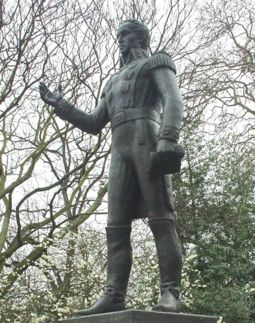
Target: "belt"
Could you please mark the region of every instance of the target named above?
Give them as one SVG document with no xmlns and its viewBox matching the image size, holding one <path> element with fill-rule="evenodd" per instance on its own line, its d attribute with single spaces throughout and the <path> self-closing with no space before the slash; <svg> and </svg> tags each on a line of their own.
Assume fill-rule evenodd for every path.
<svg viewBox="0 0 255 323">
<path fill-rule="evenodd" d="M 137 108 L 130 108 L 116 113 L 112 116 L 111 120 L 111 124 L 112 130 L 119 125 L 126 122 L 139 119 L 149 119 L 154 121 L 158 123 L 160 123 L 160 115 L 158 112 L 154 111 L 141 111 Z"/>
</svg>

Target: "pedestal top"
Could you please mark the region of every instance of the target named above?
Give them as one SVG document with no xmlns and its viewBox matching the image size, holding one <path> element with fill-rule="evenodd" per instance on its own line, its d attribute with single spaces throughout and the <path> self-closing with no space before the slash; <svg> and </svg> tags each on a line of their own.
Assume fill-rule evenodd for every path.
<svg viewBox="0 0 255 323">
<path fill-rule="evenodd" d="M 67 319 L 61 320 L 60 323 L 217 323 L 217 317 L 212 316 L 196 315 L 181 313 L 169 313 L 152 311 L 134 310 L 124 310 L 126 311 L 121 311 L 80 317 L 75 317 Z"/>
</svg>

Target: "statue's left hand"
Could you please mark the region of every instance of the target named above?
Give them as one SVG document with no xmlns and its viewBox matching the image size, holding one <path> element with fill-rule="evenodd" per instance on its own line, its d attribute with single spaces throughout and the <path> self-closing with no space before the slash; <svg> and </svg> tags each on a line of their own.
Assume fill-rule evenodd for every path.
<svg viewBox="0 0 255 323">
<path fill-rule="evenodd" d="M 157 152 L 152 152 L 150 158 L 149 169 L 148 171 L 149 175 L 149 179 L 152 180 L 156 178 L 161 175 L 170 174 L 175 173 L 180 171 L 181 159 L 184 155 L 184 151 L 181 145 L 173 141 L 166 139 L 160 139 L 157 148 Z"/>
<path fill-rule="evenodd" d="M 171 140 L 165 139 L 160 139 L 157 146 L 157 152 L 161 153 L 162 152 L 174 152 L 176 148 L 177 143 Z"/>
</svg>

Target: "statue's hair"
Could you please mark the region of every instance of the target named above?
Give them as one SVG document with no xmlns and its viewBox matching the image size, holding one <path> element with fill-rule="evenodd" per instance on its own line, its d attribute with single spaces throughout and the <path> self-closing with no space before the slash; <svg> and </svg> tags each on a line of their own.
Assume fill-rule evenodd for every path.
<svg viewBox="0 0 255 323">
<path fill-rule="evenodd" d="M 133 19 L 127 19 L 129 20 L 122 21 L 120 25 L 120 26 L 125 23 L 129 23 L 136 34 L 140 37 L 141 41 L 141 45 L 143 49 L 148 49 L 150 42 L 150 33 L 148 28 L 142 23 L 137 20 Z"/>
</svg>

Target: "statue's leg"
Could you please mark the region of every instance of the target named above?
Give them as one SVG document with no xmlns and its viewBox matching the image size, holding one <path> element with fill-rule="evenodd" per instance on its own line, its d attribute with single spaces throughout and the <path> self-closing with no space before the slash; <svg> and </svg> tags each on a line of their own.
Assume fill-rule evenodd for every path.
<svg viewBox="0 0 255 323">
<path fill-rule="evenodd" d="M 158 304 L 153 307 L 153 310 L 160 311 L 178 312 L 180 309 L 180 287 L 181 279 L 182 259 L 182 255 L 181 246 L 175 228 L 175 224 L 172 220 L 166 219 L 152 219 L 154 220 L 149 220 L 149 224 L 154 236 L 157 250 L 161 282 L 161 298 Z"/>
<path fill-rule="evenodd" d="M 109 212 L 106 231 L 107 235 L 107 279 L 105 291 L 104 293 L 94 305 L 86 310 L 76 311 L 75 316 L 82 316 L 110 312 L 124 310 L 125 308 L 125 298 L 132 261 L 132 252 L 130 240 L 131 226 L 131 219 L 130 215 L 133 198 L 133 191 L 135 180 L 135 175 L 131 164 L 122 159 L 119 155 L 113 154 L 111 162 L 108 187 L 108 204 Z"/>
<path fill-rule="evenodd" d="M 178 312 L 180 308 L 180 289 L 182 262 L 182 254 L 180 242 L 175 229 L 175 216 L 172 203 L 166 204 L 166 190 L 164 178 L 160 176 L 153 181 L 149 181 L 148 174 L 146 171 L 148 169 L 149 151 L 146 146 L 141 146 L 139 152 L 136 156 L 136 171 L 138 175 L 141 189 L 148 213 L 150 227 L 153 233 L 157 250 L 161 282 L 161 298 L 158 304 L 154 306 L 153 310 L 174 312 Z"/>
<path fill-rule="evenodd" d="M 104 294 L 99 299 L 94 305 L 86 310 L 76 311 L 75 316 L 82 316 L 102 313 L 118 311 L 125 309 L 125 298 L 132 260 L 132 251 L 130 243 L 130 238 L 131 226 L 118 226 L 114 227 L 106 227 L 107 239 L 107 255 L 108 259 L 107 266 L 107 282 Z"/>
</svg>

